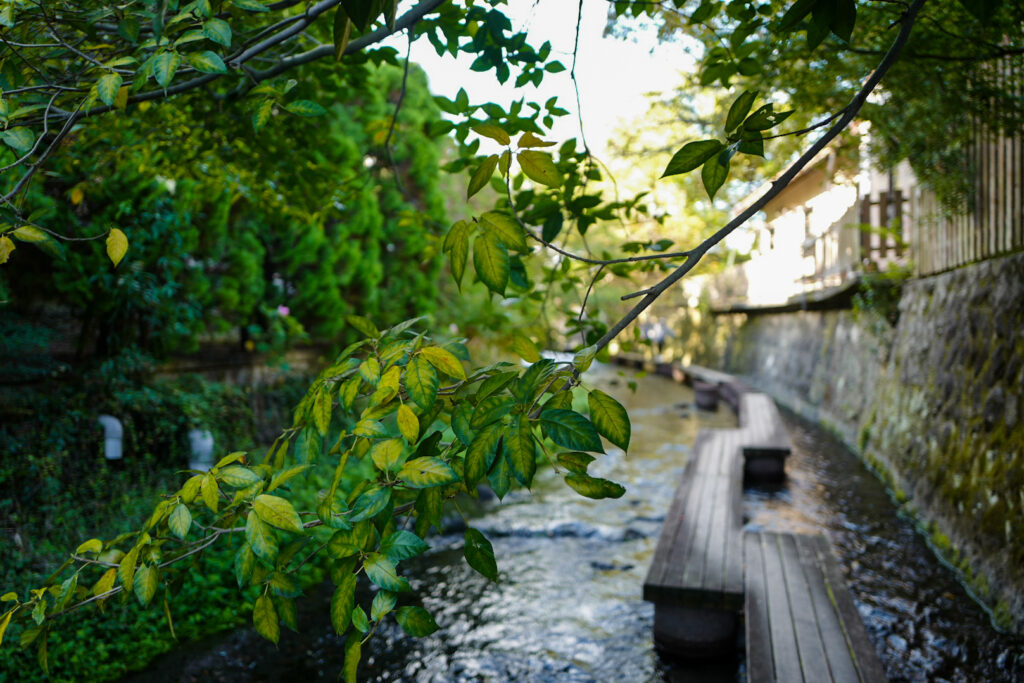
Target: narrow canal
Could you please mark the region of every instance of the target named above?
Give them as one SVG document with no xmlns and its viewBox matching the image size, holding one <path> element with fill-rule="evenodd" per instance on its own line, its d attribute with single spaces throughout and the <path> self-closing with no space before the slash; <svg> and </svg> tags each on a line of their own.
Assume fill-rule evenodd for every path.
<svg viewBox="0 0 1024 683">
<path fill-rule="evenodd" d="M 638 377 L 635 393 L 626 386 L 630 378 L 612 367 L 599 367 L 587 375 L 588 382 L 614 394 L 627 408 L 633 422 L 633 442 L 628 456 L 614 450 L 593 464 L 590 472 L 628 484 L 624 498 L 594 502 L 580 497 L 549 472 L 530 494 L 510 494 L 503 505 L 487 504 L 473 523 L 492 539 L 501 575 L 500 584 L 488 583 L 461 560 L 462 531 L 433 539 L 433 549 L 408 568 L 414 588 L 442 628 L 427 639 L 409 639 L 394 625 L 364 646 L 361 681 L 732 681 L 743 678 L 742 658 L 717 668 L 697 669 L 664 661 L 652 649 L 653 608 L 641 600 L 641 588 L 666 511 L 698 428 L 735 426 L 735 419 L 724 406 L 716 413 L 695 411 L 690 390 L 661 377 Z M 933 555 L 878 482 L 851 453 L 820 429 L 787 416 L 794 444 L 788 484 L 780 490 L 745 492 L 745 513 L 752 527 L 797 531 L 824 531 L 833 543 L 889 677 L 901 681 L 1024 681 L 1024 643 L 992 628 L 986 615 Z M 134 678 L 140 681 L 217 681 L 336 680 L 342 665 L 342 641 L 331 632 L 327 616 L 330 593 L 329 588 L 307 597 L 300 615 L 301 634 L 284 634 L 277 650 L 246 629 L 168 655 Z"/>
</svg>

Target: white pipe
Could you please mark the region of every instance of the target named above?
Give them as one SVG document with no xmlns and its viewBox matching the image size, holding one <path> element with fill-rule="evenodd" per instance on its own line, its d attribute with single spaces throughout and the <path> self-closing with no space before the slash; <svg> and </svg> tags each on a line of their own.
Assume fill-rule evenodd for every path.
<svg viewBox="0 0 1024 683">
<path fill-rule="evenodd" d="M 110 415 L 103 414 L 98 416 L 98 420 L 104 429 L 104 455 L 107 460 L 122 460 L 123 428 L 119 420 L 115 417 Z"/>
</svg>

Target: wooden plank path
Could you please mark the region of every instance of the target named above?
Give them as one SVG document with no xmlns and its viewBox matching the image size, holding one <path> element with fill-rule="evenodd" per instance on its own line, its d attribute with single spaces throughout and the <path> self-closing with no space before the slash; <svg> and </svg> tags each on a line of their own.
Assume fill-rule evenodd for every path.
<svg viewBox="0 0 1024 683">
<path fill-rule="evenodd" d="M 742 473 L 739 456 L 740 434 L 737 430 L 701 430 L 666 518 L 643 589 L 643 598 L 655 604 L 655 643 L 660 649 L 702 657 L 724 654 L 734 648 L 739 614 L 743 605 L 742 548 Z"/>
<path fill-rule="evenodd" d="M 863 683 L 887 680 L 825 536 L 766 532 L 742 532 L 742 479 L 783 479 L 785 458 L 791 451 L 791 442 L 774 401 L 727 374 L 697 366 L 672 366 L 672 375 L 715 390 L 739 416 L 740 429 L 700 431 L 669 510 L 643 588 L 643 598 L 655 604 L 654 635 L 655 646 L 671 655 L 694 660 L 730 656 L 735 650 L 740 615 L 745 627 L 747 680 L 751 683 Z"/>
<path fill-rule="evenodd" d="M 876 653 L 824 536 L 766 532 L 746 533 L 745 548 L 745 582 L 746 600 L 745 613 L 747 673 L 749 683 L 855 683 L 887 680 Z"/>
</svg>

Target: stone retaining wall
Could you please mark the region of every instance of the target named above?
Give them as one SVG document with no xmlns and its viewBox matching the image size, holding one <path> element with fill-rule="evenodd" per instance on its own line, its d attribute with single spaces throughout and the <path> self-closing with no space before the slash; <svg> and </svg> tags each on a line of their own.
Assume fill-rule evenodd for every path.
<svg viewBox="0 0 1024 683">
<path fill-rule="evenodd" d="M 835 311 L 719 317 L 719 327 L 732 331 L 723 342 L 707 346 L 696 362 L 745 376 L 793 408 L 831 427 L 872 465 L 926 527 L 936 548 L 961 570 L 973 589 L 990 604 L 999 622 L 1024 631 L 1024 401 L 1024 253 L 905 283 L 900 303 L 900 319 L 894 328 L 867 312 Z"/>
</svg>

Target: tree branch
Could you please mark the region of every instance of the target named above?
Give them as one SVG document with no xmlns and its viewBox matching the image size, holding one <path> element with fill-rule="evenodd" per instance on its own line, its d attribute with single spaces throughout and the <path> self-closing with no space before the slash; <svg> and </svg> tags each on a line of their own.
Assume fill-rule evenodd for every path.
<svg viewBox="0 0 1024 683">
<path fill-rule="evenodd" d="M 927 0 L 914 0 L 901 18 L 901 28 L 885 56 L 844 110 L 840 119 L 773 183 L 770 189 L 733 219 L 690 252 L 686 262 L 653 287 L 631 296 L 643 295 L 643 299 L 609 329 L 596 344 L 598 351 L 606 346 L 669 288 L 694 268 L 708 250 L 750 219 L 792 182 L 808 163 L 851 123 L 871 93 L 896 61 L 908 41 L 918 13 Z"/>
</svg>

